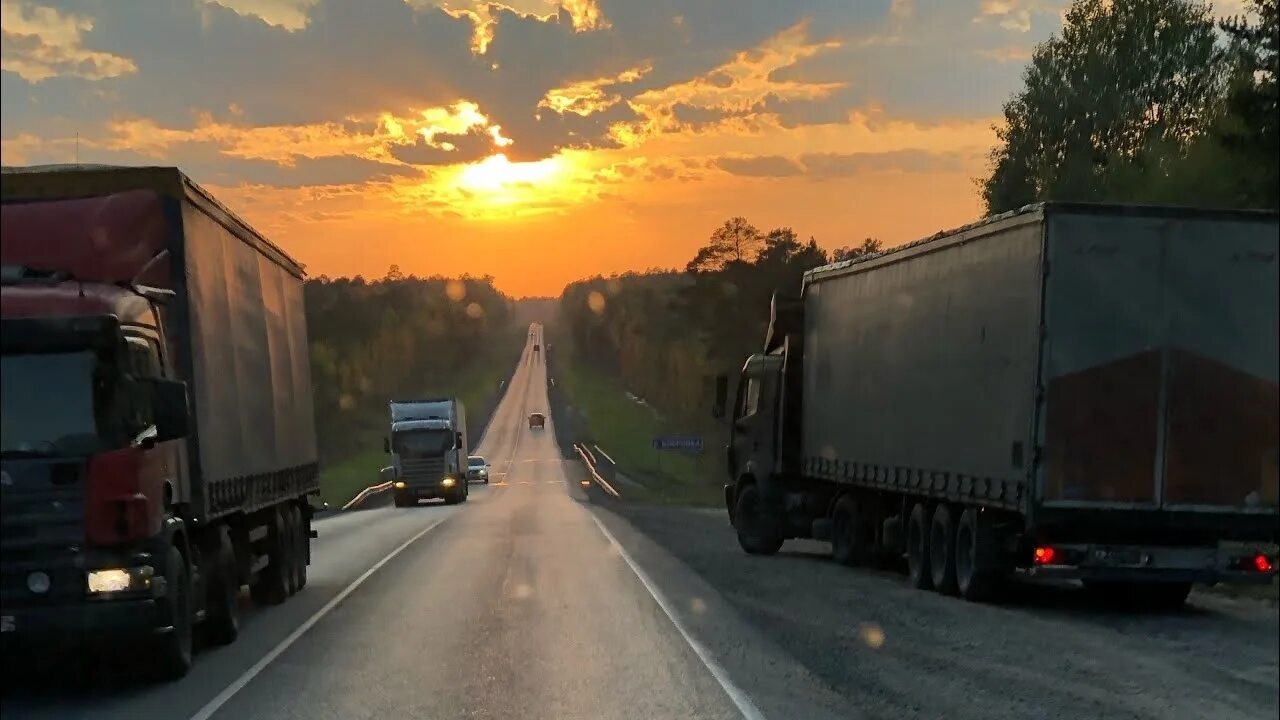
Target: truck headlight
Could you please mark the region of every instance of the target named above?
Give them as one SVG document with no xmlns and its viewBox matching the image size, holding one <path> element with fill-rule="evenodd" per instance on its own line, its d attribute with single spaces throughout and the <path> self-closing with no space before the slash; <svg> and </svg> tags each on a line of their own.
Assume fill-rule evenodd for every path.
<svg viewBox="0 0 1280 720">
<path fill-rule="evenodd" d="M 448 488 L 452 487 L 456 484 L 456 480 L 452 477 L 447 476 L 442 479 L 441 483 L 442 487 Z"/>
<path fill-rule="evenodd" d="M 133 590 L 148 589 L 155 570 L 149 566 L 134 568 L 115 568 L 90 571 L 87 575 L 87 588 L 89 593 L 93 594 L 127 592 Z"/>
<path fill-rule="evenodd" d="M 406 487 L 406 483 L 403 481 L 395 481 L 392 486 L 396 489 L 403 489 Z"/>
</svg>

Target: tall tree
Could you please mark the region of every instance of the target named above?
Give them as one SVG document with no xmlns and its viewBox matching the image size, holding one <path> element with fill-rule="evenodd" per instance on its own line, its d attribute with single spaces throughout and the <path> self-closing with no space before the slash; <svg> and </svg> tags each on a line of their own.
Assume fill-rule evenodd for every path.
<svg viewBox="0 0 1280 720">
<path fill-rule="evenodd" d="M 981 184 L 988 212 L 1003 212 L 1035 200 L 1056 199 L 1090 200 L 1105 197 L 1111 173 L 1129 164 L 1140 163 L 1154 148 L 1163 152 L 1183 150 L 1212 125 L 1223 94 L 1225 74 L 1217 58 L 1216 31 L 1209 7 L 1198 0 L 1075 0 L 1065 13 L 1062 33 L 1037 47 L 1024 76 L 1024 87 L 1004 107 L 1004 124 L 996 127 L 999 143 L 991 155 L 991 173 Z"/>
<path fill-rule="evenodd" d="M 763 238 L 759 230 L 743 217 L 737 216 L 728 220 L 713 232 L 707 245 L 701 248 L 685 268 L 690 272 L 704 272 L 721 270 L 731 263 L 741 263 L 753 261 L 763 245 Z"/>
<path fill-rule="evenodd" d="M 1250 14 L 1233 17 L 1220 23 L 1220 27 L 1233 41 L 1225 54 L 1235 65 L 1226 105 L 1227 112 L 1216 135 L 1227 149 L 1244 163 L 1243 175 L 1250 179 L 1241 199 L 1243 205 L 1276 208 L 1280 202 L 1280 93 L 1276 84 L 1280 71 L 1280 14 L 1277 0 L 1249 0 Z"/>
</svg>

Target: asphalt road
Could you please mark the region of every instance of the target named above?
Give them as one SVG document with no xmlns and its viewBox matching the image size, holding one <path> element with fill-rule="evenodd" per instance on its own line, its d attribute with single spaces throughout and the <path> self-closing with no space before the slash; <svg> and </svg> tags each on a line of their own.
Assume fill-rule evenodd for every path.
<svg viewBox="0 0 1280 720">
<path fill-rule="evenodd" d="M 490 486 L 473 485 L 467 505 L 376 509 L 338 514 L 319 522 L 309 587 L 282 606 L 252 611 L 237 644 L 200 653 L 192 673 L 180 683 L 148 687 L 100 668 L 78 682 L 5 690 L 3 718 L 675 718 L 894 718 L 1066 718 L 1233 719 L 1276 718 L 1280 706 L 1276 605 L 1195 594 L 1188 610 L 1158 615 L 1123 613 L 1087 605 L 1076 588 L 1033 586 L 1017 588 L 1003 604 L 979 605 L 909 589 L 897 573 L 850 570 L 827 561 L 823 544 L 791 541 L 777 557 L 748 557 L 738 549 L 722 511 L 628 505 L 581 486 L 582 466 L 560 458 L 550 422 L 543 432 L 528 429 L 527 413 L 548 410 L 543 359 L 528 348 L 480 448 L 496 471 Z"/>
</svg>

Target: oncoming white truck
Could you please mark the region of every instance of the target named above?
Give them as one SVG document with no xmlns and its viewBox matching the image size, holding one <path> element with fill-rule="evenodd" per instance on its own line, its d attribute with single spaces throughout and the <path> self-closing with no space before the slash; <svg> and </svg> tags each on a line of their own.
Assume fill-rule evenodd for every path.
<svg viewBox="0 0 1280 720">
<path fill-rule="evenodd" d="M 392 456 L 394 504 L 398 507 L 417 505 L 420 500 L 442 498 L 449 504 L 465 502 L 468 495 L 468 485 L 466 479 L 468 448 L 464 405 L 454 397 L 410 400 L 394 400 L 389 403 L 391 425 L 389 435 L 384 441 L 384 450 Z"/>
</svg>

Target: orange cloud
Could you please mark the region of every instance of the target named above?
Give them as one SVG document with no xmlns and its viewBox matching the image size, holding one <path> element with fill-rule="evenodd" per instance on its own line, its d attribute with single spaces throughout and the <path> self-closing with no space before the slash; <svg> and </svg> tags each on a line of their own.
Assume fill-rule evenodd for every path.
<svg viewBox="0 0 1280 720">
<path fill-rule="evenodd" d="M 83 47 L 83 35 L 93 29 L 94 23 L 90 18 L 21 0 L 3 0 L 0 7 L 3 17 L 4 52 L 0 60 L 0 67 L 34 83 L 61 75 L 97 80 L 137 72 L 137 67 L 131 59 L 107 52 L 91 50 Z"/>
<path fill-rule="evenodd" d="M 615 75 L 575 82 L 563 87 L 549 90 L 537 106 L 540 108 L 547 108 L 559 114 L 573 113 L 584 117 L 608 109 L 622 100 L 621 95 L 607 93 L 605 89 L 620 84 L 633 83 L 652 70 L 652 64 L 646 64 Z"/>
<path fill-rule="evenodd" d="M 773 36 L 757 48 L 739 53 L 730 61 L 701 76 L 685 82 L 641 93 L 629 101 L 630 107 L 644 119 L 636 122 L 618 123 L 610 130 L 613 139 L 623 145 L 637 145 L 653 135 L 680 129 L 681 124 L 675 117 L 674 108 L 678 105 L 745 113 L 770 98 L 782 101 L 822 99 L 845 87 L 847 83 L 815 83 L 791 80 L 777 80 L 770 77 L 774 72 L 824 51 L 842 47 L 839 41 L 810 42 L 808 38 L 808 21 L 802 21 Z"/>
</svg>

